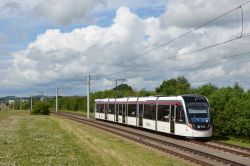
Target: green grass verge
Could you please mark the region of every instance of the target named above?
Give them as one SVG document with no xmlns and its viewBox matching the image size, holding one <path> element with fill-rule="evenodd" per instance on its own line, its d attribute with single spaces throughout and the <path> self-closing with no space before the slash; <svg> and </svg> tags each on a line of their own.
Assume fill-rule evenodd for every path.
<svg viewBox="0 0 250 166">
<path fill-rule="evenodd" d="M 237 145 L 238 146 L 250 148 L 250 143 L 247 143 L 242 140 L 241 140 L 234 138 L 230 138 L 229 140 L 225 141 L 220 141 L 223 142 L 230 144 Z"/>
<path fill-rule="evenodd" d="M 63 110 L 59 110 L 59 112 L 67 112 L 79 114 L 83 115 L 87 115 L 88 114 L 84 111 L 85 112 L 81 111 L 77 111 Z"/>
<path fill-rule="evenodd" d="M 142 146 L 121 138 L 91 127 L 59 117 L 55 116 L 29 115 L 29 111 L 10 111 L 6 112 L 0 112 L 0 165 L 80 165 L 131 165 L 187 165 L 187 163 Z"/>
<path fill-rule="evenodd" d="M 60 112 L 64 112 L 68 113 L 66 112 L 73 113 L 81 115 L 87 116 L 87 112 L 83 111 L 85 112 L 81 111 L 77 111 L 63 110 L 58 111 Z M 90 116 L 90 117 L 94 117 L 94 115 L 91 111 Z"/>
<path fill-rule="evenodd" d="M 231 137 L 213 137 L 213 139 L 217 141 L 226 143 L 235 145 L 243 147 L 250 148 L 250 140 L 242 139 Z"/>
<path fill-rule="evenodd" d="M 89 155 L 85 149 L 79 147 L 75 139 L 71 134 L 66 132 L 58 126 L 60 125 L 51 117 L 39 115 L 40 116 L 32 116 L 26 111 L 18 112 L 9 112 L 4 116 L 0 120 L 0 131 L 1 129 L 0 138 L 0 165 L 99 165 L 100 161 L 94 159 L 94 157 Z"/>
</svg>

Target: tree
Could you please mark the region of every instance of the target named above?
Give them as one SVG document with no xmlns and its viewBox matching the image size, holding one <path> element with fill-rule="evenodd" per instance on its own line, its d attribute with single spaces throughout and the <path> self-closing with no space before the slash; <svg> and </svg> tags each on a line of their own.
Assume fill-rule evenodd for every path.
<svg viewBox="0 0 250 166">
<path fill-rule="evenodd" d="M 143 96 L 141 97 L 146 96 L 152 96 L 155 94 L 152 92 L 148 91 L 144 88 L 143 88 L 137 93 L 138 95 L 136 96 Z"/>
<path fill-rule="evenodd" d="M 244 90 L 237 81 L 233 86 L 234 89 L 240 92 L 244 92 Z"/>
<path fill-rule="evenodd" d="M 193 93 L 202 95 L 207 97 L 214 93 L 215 93 L 216 89 L 217 90 L 219 89 L 214 85 L 210 83 L 203 85 L 197 88 L 198 89 L 193 89 L 192 91 Z"/>
<path fill-rule="evenodd" d="M 130 86 L 126 84 L 123 84 L 119 85 L 114 88 L 113 87 L 113 92 L 114 90 L 116 95 L 114 96 L 119 97 L 128 96 L 132 94 L 134 94 L 134 92 L 131 86 Z"/>
<path fill-rule="evenodd" d="M 113 89 L 113 90 L 126 91 L 133 91 L 132 87 L 126 84 L 122 84 L 120 85 L 119 85 L 114 88 Z"/>
<path fill-rule="evenodd" d="M 38 115 L 49 115 L 50 111 L 49 110 L 49 106 L 47 102 L 43 101 L 40 101 L 36 103 L 35 104 L 31 113 L 31 114 Z"/>
<path fill-rule="evenodd" d="M 186 78 L 182 76 L 178 77 L 177 78 L 177 79 L 164 80 L 160 86 L 156 88 L 156 93 L 158 93 L 164 95 L 177 95 L 190 93 L 191 90 L 190 85 L 190 84 Z"/>
<path fill-rule="evenodd" d="M 231 87 L 223 88 L 219 89 L 210 95 L 209 98 L 210 103 L 213 110 L 213 119 L 214 131 L 216 135 L 223 136 L 231 136 L 249 139 L 250 131 L 249 129 L 250 125 L 248 125 L 250 116 L 249 112 L 250 108 L 249 100 L 248 96 L 239 85 Z"/>
</svg>

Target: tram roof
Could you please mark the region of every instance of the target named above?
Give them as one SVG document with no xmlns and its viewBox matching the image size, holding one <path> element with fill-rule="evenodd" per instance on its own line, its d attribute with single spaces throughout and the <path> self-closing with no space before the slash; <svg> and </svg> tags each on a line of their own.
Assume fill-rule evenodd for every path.
<svg viewBox="0 0 250 166">
<path fill-rule="evenodd" d="M 184 96 L 185 97 L 204 97 L 205 99 L 205 96 L 203 96 L 195 94 L 183 94 L 185 95 L 173 96 L 156 96 L 140 97 L 131 97 L 115 98 L 111 98 L 99 99 L 95 99 L 96 102 L 106 102 L 110 101 L 112 102 L 116 101 L 120 102 L 135 101 L 148 101 L 157 100 L 158 97 L 158 100 L 182 100 Z"/>
</svg>

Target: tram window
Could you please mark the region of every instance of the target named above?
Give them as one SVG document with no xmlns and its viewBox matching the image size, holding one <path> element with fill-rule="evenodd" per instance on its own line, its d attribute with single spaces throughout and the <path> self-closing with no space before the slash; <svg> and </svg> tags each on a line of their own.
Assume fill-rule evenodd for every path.
<svg viewBox="0 0 250 166">
<path fill-rule="evenodd" d="M 127 108 L 127 104 L 123 104 L 123 115 L 126 116 L 127 114 L 127 110 L 126 112 Z"/>
<path fill-rule="evenodd" d="M 145 104 L 144 107 L 144 118 L 147 119 L 151 119 L 155 120 L 156 109 L 156 105 L 152 104 Z"/>
<path fill-rule="evenodd" d="M 177 106 L 176 109 L 176 122 L 179 123 L 185 123 L 185 117 L 184 110 L 182 106 Z"/>
<path fill-rule="evenodd" d="M 100 104 L 96 104 L 96 112 L 99 113 L 100 111 Z"/>
<path fill-rule="evenodd" d="M 105 104 L 104 107 L 104 111 L 107 112 L 108 112 L 108 104 Z"/>
<path fill-rule="evenodd" d="M 119 114 L 119 108 L 118 110 L 119 107 L 118 106 L 120 105 L 116 104 L 115 105 L 115 114 Z"/>
<path fill-rule="evenodd" d="M 104 104 L 100 104 L 100 113 L 104 113 Z"/>
<path fill-rule="evenodd" d="M 113 104 L 109 104 L 109 112 L 108 113 L 110 114 L 114 114 L 115 109 L 115 105 Z"/>
<path fill-rule="evenodd" d="M 158 120 L 160 121 L 164 121 L 169 122 L 170 110 L 170 105 L 158 105 Z"/>
<path fill-rule="evenodd" d="M 122 115 L 122 104 L 119 104 L 119 115 Z"/>
<path fill-rule="evenodd" d="M 143 115 L 143 104 L 139 104 L 139 113 L 138 111 L 139 115 L 140 116 L 142 117 Z"/>
<path fill-rule="evenodd" d="M 132 117 L 136 117 L 136 104 L 128 104 L 128 116 Z"/>
</svg>

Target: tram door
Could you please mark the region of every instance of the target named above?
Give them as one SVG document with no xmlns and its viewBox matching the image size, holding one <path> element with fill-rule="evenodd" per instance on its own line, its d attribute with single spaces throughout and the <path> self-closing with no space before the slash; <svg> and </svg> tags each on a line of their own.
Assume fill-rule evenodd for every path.
<svg viewBox="0 0 250 166">
<path fill-rule="evenodd" d="M 114 121 L 118 122 L 119 110 L 119 106 L 120 105 L 116 104 L 116 111 L 115 115 L 116 113 L 115 118 L 116 120 Z"/>
<path fill-rule="evenodd" d="M 170 118 L 170 132 L 173 133 L 175 132 L 175 105 L 171 105 Z"/>
<path fill-rule="evenodd" d="M 105 121 L 107 118 L 108 108 L 108 104 L 105 104 L 104 110 L 105 114 Z"/>
<path fill-rule="evenodd" d="M 123 107 L 122 112 L 122 123 L 125 123 L 126 111 L 126 104 L 122 104 Z"/>
<path fill-rule="evenodd" d="M 139 120 L 139 126 L 143 126 L 143 104 L 139 104 L 138 116 Z"/>
</svg>

